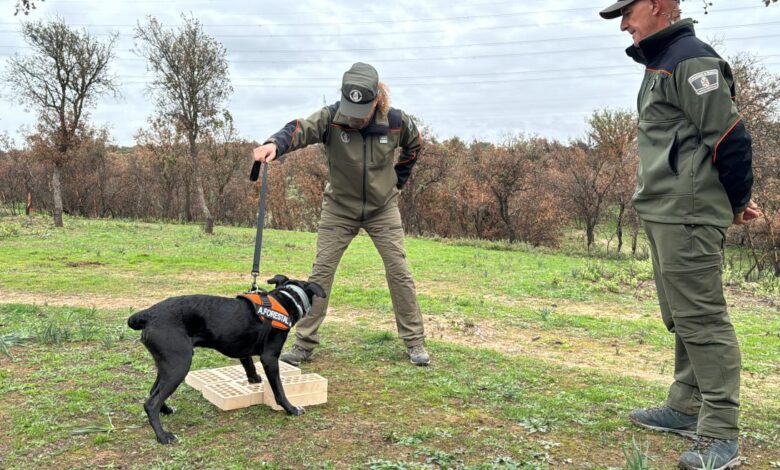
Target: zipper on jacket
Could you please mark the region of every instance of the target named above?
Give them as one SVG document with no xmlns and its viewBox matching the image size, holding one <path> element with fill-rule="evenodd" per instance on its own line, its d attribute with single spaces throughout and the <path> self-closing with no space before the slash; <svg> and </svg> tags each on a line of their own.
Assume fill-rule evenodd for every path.
<svg viewBox="0 0 780 470">
<path fill-rule="evenodd" d="M 366 137 L 362 135 L 363 139 L 363 195 L 362 202 L 361 221 L 365 220 L 365 211 L 367 200 L 366 202 L 367 194 L 366 196 L 367 188 L 366 189 L 367 181 L 367 154 Z"/>
</svg>

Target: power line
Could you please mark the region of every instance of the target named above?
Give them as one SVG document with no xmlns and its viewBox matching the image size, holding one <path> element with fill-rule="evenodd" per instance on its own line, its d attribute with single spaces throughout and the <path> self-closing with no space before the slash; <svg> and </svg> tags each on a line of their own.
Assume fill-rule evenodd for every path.
<svg viewBox="0 0 780 470">
<path fill-rule="evenodd" d="M 345 25 L 378 24 L 453 20 L 472 19 L 470 20 L 498 17 L 516 16 L 524 14 L 541 13 L 548 13 L 555 10 L 547 10 L 549 11 L 510 13 L 487 15 L 476 15 L 420 19 L 408 19 L 386 20 L 371 22 L 292 23 L 286 24 L 279 23 L 262 25 L 263 24 L 231 25 L 235 27 L 280 27 L 296 26 L 294 27 L 317 25 L 328 26 Z M 451 30 L 423 30 L 419 31 L 391 31 L 344 33 L 331 32 L 311 34 L 211 34 L 210 36 L 217 38 L 271 38 L 292 37 L 296 38 L 317 37 L 333 37 L 395 35 L 451 33 Z M 557 26 L 578 25 L 588 23 L 599 23 L 603 21 L 597 18 L 590 20 L 547 22 L 543 24 L 533 23 L 516 24 L 503 26 L 496 26 L 474 27 L 467 29 L 466 32 L 480 30 L 517 29 Z M 765 8 L 761 6 L 753 7 L 737 7 L 714 10 L 709 13 L 734 11 L 739 10 Z M 108 27 L 113 26 L 94 23 L 73 24 L 79 26 Z M 0 30 L 0 33 L 7 33 L 18 32 L 18 30 Z M 134 37 L 128 33 L 119 33 L 119 37 Z M 135 25 L 123 25 L 119 27 L 135 27 Z M 15 24 L 13 23 L 0 23 L 1 24 Z"/>
<path fill-rule="evenodd" d="M 624 50 L 622 45 L 616 46 L 593 47 L 574 49 L 557 49 L 542 51 L 532 51 L 505 53 L 455 56 L 412 57 L 408 58 L 380 58 L 364 59 L 377 63 L 395 63 L 431 61 L 462 60 L 466 59 L 470 60 L 513 57 L 546 55 L 567 53 L 568 54 L 585 53 L 610 50 Z M 274 59 L 265 58 L 252 60 L 232 59 L 227 59 L 230 64 L 243 63 L 321 63 L 326 61 L 322 58 L 316 59 Z M 724 38 L 724 41 L 731 41 L 753 39 L 760 39 L 776 37 L 780 37 L 780 34 L 765 34 L 761 35 Z M 127 61 L 134 62 L 147 60 L 141 57 L 117 57 L 117 61 Z M 328 59 L 327 63 L 352 63 L 354 59 Z M 7 57 L 13 54 L 0 54 Z"/>
<path fill-rule="evenodd" d="M 527 15 L 573 12 L 577 11 L 590 12 L 595 16 L 598 11 L 602 9 L 603 5 L 598 6 L 560 9 L 552 9 L 497 13 L 478 15 L 466 15 L 420 18 L 406 18 L 381 20 L 359 21 L 352 20 L 346 21 L 338 21 L 291 23 L 261 23 L 263 22 L 228 25 L 214 25 L 206 24 L 202 26 L 215 27 L 261 27 L 265 26 L 282 27 L 325 26 L 351 26 L 375 24 L 379 25 L 405 23 L 415 23 L 449 21 L 458 21 L 513 17 Z M 86 23 L 72 23 L 72 26 L 128 27 L 135 27 L 135 24 L 108 24 Z M 717 9 L 710 12 L 711 13 L 750 9 L 765 8 L 759 5 L 754 6 L 745 6 Z M 0 25 L 19 24 L 14 22 L 0 22 Z M 598 22 L 603 20 L 595 18 L 587 22 Z M 181 24 L 175 24 L 171 27 L 181 26 Z"/>
<path fill-rule="evenodd" d="M 543 81 L 576 80 L 592 78 L 592 74 L 583 74 L 579 75 L 571 75 L 565 76 L 561 75 L 549 77 L 535 77 L 515 79 L 511 79 L 467 81 L 445 82 L 440 82 L 394 83 L 393 88 L 444 86 L 478 85 L 481 86 L 497 84 L 516 83 Z M 288 88 L 299 89 L 318 89 L 331 88 L 338 90 L 337 84 L 324 85 L 308 85 L 304 84 L 284 85 L 232 82 L 231 85 L 235 87 L 250 88 L 259 88 L 284 89 Z M 632 75 L 639 76 L 640 74 L 636 72 L 617 72 L 613 73 L 599 74 L 599 78 L 607 77 Z M 151 82 L 143 81 L 127 81 L 123 84 L 148 84 Z M 761 64 L 765 66 L 774 65 L 780 65 L 780 61 Z"/>
<path fill-rule="evenodd" d="M 492 47 L 508 45 L 530 44 L 541 43 L 554 43 L 566 41 L 583 41 L 595 39 L 615 38 L 614 34 L 606 35 L 594 35 L 520 40 L 494 42 L 472 43 L 467 44 L 433 45 L 428 44 L 424 46 L 427 49 L 440 49 L 474 47 Z M 399 51 L 397 50 L 420 50 L 421 46 L 402 46 L 396 47 L 325 49 L 307 49 L 305 52 L 298 49 L 263 49 L 241 50 L 228 50 L 232 53 L 251 54 L 278 53 L 282 53 L 286 54 L 303 52 L 307 53 L 352 52 Z M 731 30 L 740 28 L 779 25 L 780 21 L 770 21 L 772 22 L 752 23 L 708 28 L 711 30 Z M 16 46 L 0 45 L 1 48 L 33 49 L 28 46 Z M 758 37 L 771 37 L 771 35 L 762 35 Z"/>
</svg>

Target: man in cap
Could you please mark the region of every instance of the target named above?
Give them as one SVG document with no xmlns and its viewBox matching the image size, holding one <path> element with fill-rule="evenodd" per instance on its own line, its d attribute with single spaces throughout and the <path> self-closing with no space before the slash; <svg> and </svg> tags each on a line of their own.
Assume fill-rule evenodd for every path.
<svg viewBox="0 0 780 470">
<path fill-rule="evenodd" d="M 254 151 L 255 161 L 269 162 L 287 153 L 315 143 L 324 143 L 328 161 L 329 180 L 324 192 L 321 217 L 317 234 L 317 253 L 309 281 L 320 283 L 328 295 L 325 299 L 315 298 L 311 313 L 297 323 L 296 341 L 291 350 L 281 355 L 280 360 L 296 365 L 311 359 L 313 350 L 320 342 L 318 330 L 325 316 L 334 276 L 342 255 L 362 227 L 370 236 L 383 261 L 399 334 L 405 344 L 410 361 L 416 365 L 428 365 L 429 356 L 424 346 L 424 331 L 414 283 L 406 261 L 403 228 L 397 201 L 399 192 L 409 177 L 423 145 L 420 134 L 412 118 L 402 111 L 389 106 L 389 94 L 373 66 L 356 62 L 343 76 L 340 101 L 325 107 L 305 119 L 293 120 Z M 398 161 L 393 158 L 398 147 L 402 149 Z"/>
<path fill-rule="evenodd" d="M 730 67 L 710 46 L 696 38 L 691 19 L 680 20 L 679 0 L 620 0 L 599 13 L 605 19 L 621 17 L 620 29 L 632 35 L 633 43 L 625 52 L 646 68 L 638 99 L 639 124 L 638 143 L 640 158 L 634 204 L 644 226 L 651 249 L 658 299 L 665 326 L 674 333 L 676 342 L 674 380 L 664 407 L 635 410 L 629 416 L 633 423 L 653 430 L 671 432 L 695 438 L 695 446 L 680 456 L 679 466 L 690 469 L 710 468 L 723 469 L 738 465 L 740 351 L 735 332 L 728 315 L 722 289 L 721 268 L 726 229 L 733 224 L 743 224 L 763 215 L 751 199 L 752 175 L 751 139 L 734 104 L 735 86 Z"/>
</svg>

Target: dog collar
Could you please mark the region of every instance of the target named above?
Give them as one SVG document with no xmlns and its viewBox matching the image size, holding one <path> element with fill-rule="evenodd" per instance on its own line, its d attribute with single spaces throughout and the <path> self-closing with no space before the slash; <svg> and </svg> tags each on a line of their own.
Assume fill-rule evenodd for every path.
<svg viewBox="0 0 780 470">
<path fill-rule="evenodd" d="M 281 289 L 280 288 L 277 292 L 285 296 L 291 300 L 293 304 L 296 308 L 298 312 L 298 318 L 302 318 L 305 314 L 305 313 L 298 304 L 298 303 L 292 295 Z"/>
<path fill-rule="evenodd" d="M 309 301 L 308 296 L 302 288 L 293 284 L 289 284 L 281 287 L 281 292 L 284 292 L 285 289 L 289 289 L 293 291 L 300 299 L 303 305 L 305 313 L 309 313 L 311 309 L 311 305 Z"/>
</svg>

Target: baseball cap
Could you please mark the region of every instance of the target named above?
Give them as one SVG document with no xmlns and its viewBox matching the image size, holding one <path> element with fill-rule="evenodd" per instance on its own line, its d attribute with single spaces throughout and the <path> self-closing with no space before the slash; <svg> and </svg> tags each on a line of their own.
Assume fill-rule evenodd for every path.
<svg viewBox="0 0 780 470">
<path fill-rule="evenodd" d="M 605 19 L 613 19 L 622 16 L 621 9 L 629 5 L 637 0 L 620 0 L 611 5 L 600 12 L 600 16 Z"/>
<path fill-rule="evenodd" d="M 362 119 L 367 117 L 378 94 L 378 84 L 379 82 L 377 70 L 369 64 L 359 62 L 354 64 L 343 76 L 341 92 L 342 92 L 342 97 L 339 108 L 340 112 L 349 117 Z"/>
</svg>

